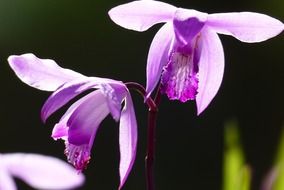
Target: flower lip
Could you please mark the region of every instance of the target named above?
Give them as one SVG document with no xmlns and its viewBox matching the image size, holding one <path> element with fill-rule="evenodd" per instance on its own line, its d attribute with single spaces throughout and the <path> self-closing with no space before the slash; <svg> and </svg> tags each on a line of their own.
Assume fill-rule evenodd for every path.
<svg viewBox="0 0 284 190">
<path fill-rule="evenodd" d="M 78 146 L 71 144 L 70 143 L 66 141 L 65 144 L 66 148 L 64 152 L 64 153 L 67 157 L 68 162 L 70 163 L 80 172 L 86 168 L 91 158 L 90 155 L 90 149 L 88 145 L 82 145 Z"/>
<path fill-rule="evenodd" d="M 182 53 L 177 52 L 173 52 L 171 56 L 170 60 L 167 66 L 164 67 L 164 70 L 161 77 L 161 82 L 162 86 L 161 91 L 162 91 L 168 95 L 169 99 L 174 100 L 176 99 L 182 101 L 180 102 L 185 102 L 189 100 L 194 100 L 196 97 L 198 86 L 198 82 L 197 73 L 195 70 L 193 60 L 193 55 L 182 54 Z"/>
</svg>

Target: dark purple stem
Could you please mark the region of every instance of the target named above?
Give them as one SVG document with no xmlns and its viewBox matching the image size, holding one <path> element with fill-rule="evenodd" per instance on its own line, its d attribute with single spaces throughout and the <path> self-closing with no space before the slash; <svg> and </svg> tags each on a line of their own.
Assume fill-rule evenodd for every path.
<svg viewBox="0 0 284 190">
<path fill-rule="evenodd" d="M 147 190 L 153 190 L 155 189 L 154 184 L 154 169 L 155 151 L 155 139 L 156 123 L 157 113 L 157 109 L 149 109 L 148 114 L 148 129 L 147 148 L 147 154 L 145 158 L 146 177 L 147 183 Z"/>
<path fill-rule="evenodd" d="M 159 104 L 160 100 L 160 92 L 159 89 L 154 101 L 151 97 L 147 98 L 145 102 L 148 106 L 148 126 L 147 147 L 147 151 L 145 159 L 146 180 L 146 184 L 147 190 L 153 190 L 155 189 L 154 176 L 154 170 L 155 150 L 155 136 L 156 124 L 158 109 L 157 105 Z M 129 89 L 133 89 L 137 91 L 145 98 L 146 96 L 146 92 L 144 87 L 138 83 L 128 82 L 129 83 L 125 83 Z"/>
<path fill-rule="evenodd" d="M 147 190 L 153 190 L 155 189 L 154 176 L 154 170 L 155 152 L 156 132 L 156 124 L 158 111 L 158 107 L 160 103 L 160 97 L 161 95 L 160 90 L 160 86 L 159 86 L 155 97 L 154 100 L 155 107 L 149 107 L 148 114 L 148 130 L 147 149 L 147 154 L 145 160 L 146 173 L 147 185 Z"/>
</svg>

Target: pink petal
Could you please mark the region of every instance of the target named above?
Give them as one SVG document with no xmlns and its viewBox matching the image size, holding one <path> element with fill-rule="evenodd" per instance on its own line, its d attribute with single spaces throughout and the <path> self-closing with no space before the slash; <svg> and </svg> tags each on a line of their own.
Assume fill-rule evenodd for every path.
<svg viewBox="0 0 284 190">
<path fill-rule="evenodd" d="M 84 176 L 82 174 L 78 174 L 71 166 L 60 160 L 56 158 L 34 154 L 14 153 L 12 154 L 7 154 L 3 155 L 3 161 L 7 167 L 8 170 L 12 175 L 21 179 L 34 188 L 39 189 L 68 189 L 77 187 L 83 184 L 84 180 Z"/>
<path fill-rule="evenodd" d="M 46 101 L 42 108 L 41 113 L 41 117 L 44 122 L 45 122 L 48 117 L 75 97 L 83 92 L 92 88 L 98 88 L 100 84 L 109 83 L 116 83 L 118 82 L 109 79 L 96 77 L 81 77 L 79 78 L 74 80 L 66 83 L 54 92 Z"/>
<path fill-rule="evenodd" d="M 100 123 L 109 113 L 110 112 L 108 106 L 107 101 L 105 95 L 99 90 L 95 90 L 97 91 L 92 92 L 88 98 L 77 107 L 71 115 L 67 123 L 67 126 L 69 126 L 68 137 L 68 141 L 72 144 L 77 145 L 88 144 L 92 144 L 93 140 L 95 136 Z"/>
<path fill-rule="evenodd" d="M 31 54 L 24 54 L 19 56 L 13 55 L 8 58 L 9 65 L 14 71 L 17 76 L 25 83 L 33 87 L 41 90 L 50 91 L 54 91 L 60 86 L 69 81 L 84 76 L 80 74 L 71 70 L 62 68 L 56 64 L 53 60 L 47 59 L 38 59 L 35 55 Z"/>
<path fill-rule="evenodd" d="M 67 125 L 66 124 L 68 120 L 62 120 L 60 122 L 55 125 L 52 131 L 52 135 L 51 136 L 54 140 L 61 139 L 66 140 L 68 137 L 68 131 L 69 129 Z M 66 116 L 66 119 L 68 119 L 70 116 L 67 118 Z"/>
<path fill-rule="evenodd" d="M 242 12 L 238 13 L 223 13 L 213 14 L 209 15 L 207 25 L 218 33 L 222 34 L 231 35 L 243 42 L 259 42 L 264 41 L 277 35 L 284 30 L 284 24 L 278 20 L 267 15 L 258 13 L 248 12 Z"/>
<path fill-rule="evenodd" d="M 207 28 L 204 28 L 201 33 L 200 41 L 201 51 L 199 66 L 199 76 L 198 93 L 196 97 L 196 101 L 198 114 L 204 111 L 204 110 L 209 104 L 212 100 L 220 87 L 222 81 L 224 69 L 224 54 L 222 45 L 220 40 L 217 34 L 213 31 Z"/>
<path fill-rule="evenodd" d="M 208 15 L 207 13 L 203 13 L 195 10 L 189 9 L 183 9 L 179 8 L 175 13 L 174 19 L 173 22 L 175 34 L 176 38 L 181 44 L 186 45 L 191 42 L 194 38 L 201 30 L 205 24 L 205 23 L 207 19 Z"/>
<path fill-rule="evenodd" d="M 109 11 L 109 15 L 112 20 L 118 25 L 128 29 L 139 31 L 144 31 L 154 25 L 158 23 L 166 22 L 172 20 L 176 7 L 159 1 L 145 0 L 141 0 L 139 1 L 135 1 L 118 6 L 113 8 Z"/>
<path fill-rule="evenodd" d="M 125 101 L 125 105 L 121 113 L 120 123 L 119 130 L 119 134 L 120 156 L 120 165 L 119 169 L 120 173 L 120 184 L 119 189 L 121 189 L 125 182 L 132 168 L 135 158 L 136 154 L 137 136 L 137 124 L 134 110 L 132 100 L 130 94 L 127 94 L 126 100 Z"/>
<path fill-rule="evenodd" d="M 88 139 L 90 143 L 80 145 L 76 145 L 69 143 L 68 139 L 69 133 L 69 127 L 67 123 L 70 117 L 73 113 L 82 103 L 90 98 L 90 97 L 94 95 L 91 93 L 83 97 L 71 105 L 70 107 L 62 117 L 60 120 L 60 122 L 55 125 L 52 132 L 52 137 L 56 140 L 60 138 L 64 140 L 66 148 L 64 152 L 67 157 L 69 163 L 73 164 L 74 167 L 80 172 L 84 169 L 85 169 L 87 164 L 89 163 L 90 157 L 90 151 L 92 147 L 93 139 L 94 134 L 90 134 L 91 138 Z"/>
<path fill-rule="evenodd" d="M 46 101 L 41 110 L 41 117 L 44 122 L 45 122 L 48 117 L 75 97 L 81 93 L 91 88 L 95 87 L 96 83 L 91 80 L 93 79 L 85 77 L 84 77 L 79 79 L 78 79 L 64 84 L 63 86 L 58 89 L 51 95 L 49 97 Z"/>
<path fill-rule="evenodd" d="M 69 128 L 67 125 L 67 123 L 70 117 L 77 108 L 84 102 L 90 98 L 94 94 L 90 93 L 89 93 L 72 104 L 61 118 L 59 122 L 55 125 L 53 129 L 52 136 L 55 140 L 62 138 L 65 140 L 68 135 L 68 132 Z M 112 114 L 116 117 L 120 116 L 121 102 L 123 98 L 122 97 L 114 96 L 111 94 L 115 92 L 113 92 L 109 84 L 104 84 L 96 86 L 101 89 L 103 92 L 103 93 L 106 97 L 109 109 L 114 113 Z M 61 105 L 63 101 L 59 98 L 54 100 L 47 104 L 54 105 L 49 107 L 50 110 L 53 106 L 57 107 Z M 75 88 L 74 92 L 79 92 L 83 89 L 89 85 L 90 86 L 94 85 L 94 82 L 90 84 L 85 84 L 80 87 L 80 89 L 76 87 Z M 122 94 L 124 94 L 124 92 L 119 92 L 119 89 L 120 90 L 118 86 L 122 84 L 119 83 L 115 84 L 116 83 L 112 83 L 112 86 L 115 86 L 116 88 L 117 95 Z M 72 85 L 67 85 L 66 88 L 70 87 L 73 88 Z M 49 113 L 48 109 L 46 113 Z M 103 91 L 102 88 L 103 88 L 105 89 Z M 115 104 L 119 103 L 119 105 Z M 52 109 L 53 110 L 56 108 Z"/>
<path fill-rule="evenodd" d="M 155 88 L 158 83 L 160 79 L 163 67 L 164 66 L 168 63 L 171 43 L 174 36 L 174 34 L 173 27 L 171 23 L 167 23 L 158 31 L 153 40 L 150 47 L 148 55 L 146 74 L 147 74 L 146 96 L 149 97 Z"/>
<path fill-rule="evenodd" d="M 93 95 L 91 93 L 81 98 L 71 105 L 65 113 L 61 118 L 59 122 L 55 125 L 53 129 L 52 134 L 51 136 L 56 140 L 60 138 L 63 138 L 61 139 L 66 140 L 68 136 L 68 132 L 69 128 L 67 125 L 67 123 L 71 115 L 80 104 L 89 98 L 89 97 Z"/>
<path fill-rule="evenodd" d="M 0 166 L 0 190 L 17 190 L 16 184 L 13 179 L 11 175 L 9 173 L 5 167 L 5 166 Z M 1 165 L 1 162 L 0 164 Z"/>
</svg>

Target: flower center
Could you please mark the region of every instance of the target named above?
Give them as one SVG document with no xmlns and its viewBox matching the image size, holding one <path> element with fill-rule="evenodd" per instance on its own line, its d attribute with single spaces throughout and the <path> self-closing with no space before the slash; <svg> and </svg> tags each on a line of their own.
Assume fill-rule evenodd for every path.
<svg viewBox="0 0 284 190">
<path fill-rule="evenodd" d="M 170 100 L 180 100 L 181 102 L 185 102 L 189 100 L 194 100 L 196 96 L 197 92 L 198 85 L 197 70 L 194 65 L 193 62 L 193 58 L 192 54 L 185 54 L 178 52 L 173 52 L 170 57 L 170 59 L 168 63 L 163 69 L 163 71 L 161 79 L 162 88 L 162 92 L 166 93 Z"/>
<path fill-rule="evenodd" d="M 71 144 L 70 143 L 66 141 L 65 144 L 66 148 L 64 152 L 67 157 L 68 162 L 72 164 L 76 169 L 76 170 L 80 171 L 84 170 L 89 162 L 90 158 L 90 151 L 88 145 L 82 145 L 78 146 Z"/>
</svg>

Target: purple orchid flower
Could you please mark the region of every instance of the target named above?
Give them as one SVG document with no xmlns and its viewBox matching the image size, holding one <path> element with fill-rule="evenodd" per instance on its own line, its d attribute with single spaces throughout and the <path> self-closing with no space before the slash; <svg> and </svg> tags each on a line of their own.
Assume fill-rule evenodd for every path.
<svg viewBox="0 0 284 190">
<path fill-rule="evenodd" d="M 251 43 L 264 41 L 279 34 L 283 31 L 284 27 L 283 23 L 269 16 L 262 14 L 249 12 L 209 14 L 190 9 L 178 8 L 163 2 L 148 0 L 143 0 L 139 1 L 135 1 L 115 7 L 109 11 L 109 15 L 115 23 L 127 29 L 138 31 L 145 31 L 155 24 L 165 22 L 166 24 L 158 31 L 153 40 L 148 54 L 147 67 L 147 83 L 146 87 L 147 97 L 149 97 L 161 78 L 161 91 L 166 93 L 170 100 L 176 99 L 185 102 L 189 100 L 196 100 L 197 109 L 198 115 L 208 106 L 216 94 L 221 84 L 224 70 L 224 54 L 222 45 L 217 33 L 222 34 L 231 35 L 243 42 Z"/>
<path fill-rule="evenodd" d="M 53 157 L 40 155 L 36 154 L 20 153 L 8 153 L 4 154 L 0 154 L 0 190 L 17 190 L 16 184 L 11 177 L 16 177 L 22 180 L 28 184 L 32 187 L 36 189 L 58 189 L 58 190 L 75 188 L 83 184 L 85 179 L 83 174 L 80 174 L 74 169 L 69 165 L 62 161 L 58 159 Z"/>
<path fill-rule="evenodd" d="M 74 103 L 73 103 L 53 129 L 52 136 L 55 140 L 60 138 L 65 141 L 66 147 L 65 152 L 69 162 L 73 164 L 77 170 L 82 171 L 86 166 L 90 159 L 90 152 L 99 126 L 103 119 L 110 113 L 116 122 L 120 119 L 119 134 L 120 156 L 120 164 L 119 168 L 120 174 L 120 188 L 122 187 L 132 167 L 135 158 L 137 138 L 137 126 L 135 114 L 131 97 L 127 87 L 122 82 L 109 79 L 94 77 L 88 77 L 71 70 L 65 69 L 58 66 L 53 60 L 47 59 L 40 59 L 31 53 L 18 56 L 10 56 L 8 59 L 9 64 L 16 74 L 24 83 L 41 90 L 54 91 L 42 107 L 41 114 L 42 121 L 45 121 L 53 113 L 79 94 L 90 89 L 95 89 Z M 124 106 L 121 110 L 121 105 L 124 101 Z"/>
</svg>

